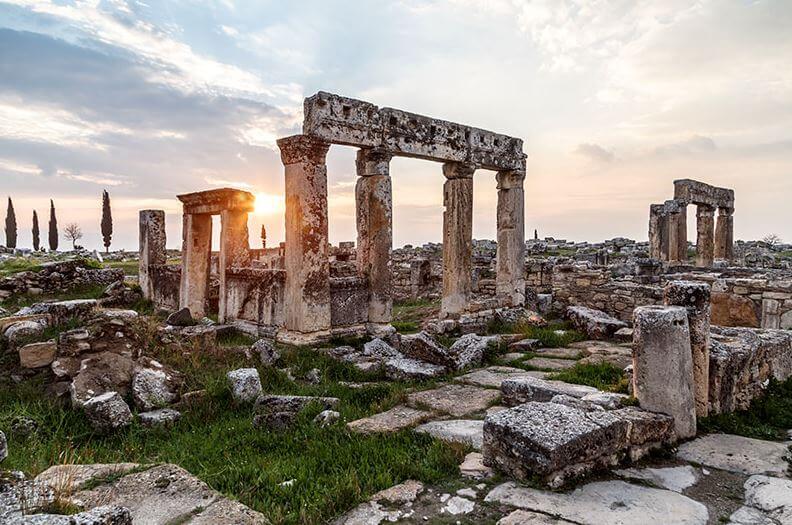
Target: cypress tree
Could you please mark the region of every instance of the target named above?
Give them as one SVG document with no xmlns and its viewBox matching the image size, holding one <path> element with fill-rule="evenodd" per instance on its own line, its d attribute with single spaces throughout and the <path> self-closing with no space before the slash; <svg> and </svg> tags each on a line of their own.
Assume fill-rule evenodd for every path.
<svg viewBox="0 0 792 525">
<path fill-rule="evenodd" d="M 106 253 L 109 253 L 109 248 L 111 244 L 111 240 L 113 231 L 113 226 L 109 194 L 105 189 L 103 193 L 101 229 L 104 245 L 106 249 Z"/>
<path fill-rule="evenodd" d="M 17 226 L 15 212 L 11 198 L 9 196 L 8 201 L 7 213 L 5 221 L 6 246 L 9 248 L 16 248 L 17 242 Z"/>
<path fill-rule="evenodd" d="M 51 199 L 51 204 L 49 226 L 49 246 L 51 251 L 56 251 L 58 247 L 59 238 L 58 233 L 57 220 L 55 210 L 54 203 Z"/>
<path fill-rule="evenodd" d="M 33 247 L 34 251 L 40 251 L 40 232 L 38 218 L 37 213 L 34 209 L 33 213 L 32 230 Z"/>
</svg>

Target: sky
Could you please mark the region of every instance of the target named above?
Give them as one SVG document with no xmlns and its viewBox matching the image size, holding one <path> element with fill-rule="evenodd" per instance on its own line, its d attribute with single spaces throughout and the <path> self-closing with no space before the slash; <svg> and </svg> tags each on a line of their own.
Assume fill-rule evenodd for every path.
<svg viewBox="0 0 792 525">
<path fill-rule="evenodd" d="M 169 248 L 181 246 L 179 194 L 226 186 L 256 193 L 257 208 L 250 218 L 251 244 L 256 247 L 262 223 L 272 244 L 283 240 L 283 170 L 275 139 L 301 132 L 303 98 L 322 90 L 523 138 L 527 158 L 526 234 L 595 241 L 621 236 L 646 240 L 649 205 L 672 198 L 674 179 L 689 178 L 736 189 L 735 238 L 756 239 L 773 232 L 792 243 L 792 1 L 465 0 L 274 0 L 90 1 L 0 0 L 0 198 L 12 197 L 19 226 L 19 246 L 30 246 L 31 211 L 37 210 L 44 230 L 50 199 L 54 200 L 60 224 L 79 223 L 86 248 L 100 248 L 101 191 L 110 192 L 115 222 L 113 248 L 137 249 L 139 209 L 166 209 Z M 391 161 L 394 207 L 394 246 L 442 240 L 442 172 L 439 163 L 398 158 Z M 354 148 L 333 146 L 328 156 L 330 242 L 354 240 Z M 474 238 L 495 238 L 496 187 L 493 172 L 477 171 L 474 180 Z M 690 238 L 694 240 L 695 210 L 690 207 Z"/>
</svg>

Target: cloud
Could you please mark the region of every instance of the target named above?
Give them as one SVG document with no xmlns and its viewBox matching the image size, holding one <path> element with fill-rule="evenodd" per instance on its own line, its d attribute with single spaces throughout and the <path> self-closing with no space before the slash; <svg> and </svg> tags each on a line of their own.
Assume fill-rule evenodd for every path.
<svg viewBox="0 0 792 525">
<path fill-rule="evenodd" d="M 579 155 L 586 157 L 593 161 L 609 163 L 615 161 L 615 154 L 611 151 L 608 150 L 597 144 L 589 143 L 580 143 L 577 147 L 574 152 Z"/>
<path fill-rule="evenodd" d="M 717 146 L 712 138 L 703 136 L 694 136 L 685 140 L 657 147 L 654 152 L 659 155 L 688 155 L 711 152 L 718 150 Z"/>
</svg>

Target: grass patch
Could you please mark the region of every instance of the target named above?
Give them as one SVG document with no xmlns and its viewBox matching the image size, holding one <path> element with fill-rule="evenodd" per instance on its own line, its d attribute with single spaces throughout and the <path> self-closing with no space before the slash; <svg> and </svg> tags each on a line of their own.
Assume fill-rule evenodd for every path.
<svg viewBox="0 0 792 525">
<path fill-rule="evenodd" d="M 235 330 L 232 330 L 220 333 L 217 338 L 218 344 L 222 347 L 251 347 L 257 340 L 257 339 L 245 333 Z"/>
<path fill-rule="evenodd" d="M 99 299 L 107 287 L 106 285 L 96 284 L 98 285 L 86 285 L 80 286 L 55 294 L 45 294 L 33 295 L 27 294 L 9 297 L 6 301 L 0 302 L 0 305 L 12 312 L 27 306 L 38 303 L 50 301 L 62 301 L 80 299 Z"/>
<path fill-rule="evenodd" d="M 28 258 L 16 257 L 14 258 L 10 258 L 0 262 L 0 277 L 4 277 L 25 271 L 38 271 L 40 268 L 40 261 L 35 258 Z"/>
<path fill-rule="evenodd" d="M 572 343 L 585 340 L 585 335 L 571 327 L 570 323 L 559 321 L 551 321 L 548 326 L 542 327 L 533 326 L 525 323 L 505 323 L 496 319 L 489 323 L 487 330 L 487 334 L 521 334 L 526 338 L 536 339 L 540 341 L 540 346 L 546 348 L 556 348 L 565 347 Z"/>
<path fill-rule="evenodd" d="M 454 478 L 465 450 L 407 431 L 399 433 L 366 437 L 349 433 L 343 423 L 320 429 L 311 422 L 320 407 L 308 408 L 293 429 L 282 433 L 252 428 L 252 408 L 233 404 L 224 377 L 229 369 L 254 365 L 241 355 L 218 348 L 216 352 L 183 353 L 157 349 L 152 356 L 184 372 L 188 389 L 206 389 L 206 399 L 184 410 L 182 419 L 171 429 L 146 429 L 136 423 L 126 430 L 110 436 L 95 435 L 83 414 L 63 407 L 40 396 L 41 382 L 29 381 L 13 386 L 0 386 L 0 428 L 8 428 L 13 418 L 23 416 L 37 421 L 39 431 L 25 438 L 9 435 L 9 456 L 2 466 L 34 475 L 61 461 L 64 451 L 70 451 L 71 461 L 82 463 L 100 462 L 177 463 L 218 490 L 265 514 L 272 523 L 323 523 L 368 498 L 377 491 L 411 478 L 434 484 Z M 361 389 L 343 387 L 338 381 L 371 381 L 378 378 L 307 348 L 283 347 L 278 367 L 288 366 L 297 378 L 312 368 L 320 368 L 323 381 L 318 384 L 290 381 L 285 373 L 275 368 L 259 367 L 263 385 L 269 393 L 339 397 L 342 419 L 349 421 L 388 409 L 403 400 L 410 383 L 384 383 Z M 280 487 L 281 482 L 296 479 L 292 487 Z"/>
<path fill-rule="evenodd" d="M 604 391 L 628 394 L 628 385 L 624 372 L 619 368 L 610 363 L 587 364 L 581 363 L 576 363 L 573 367 L 551 374 L 547 379 L 554 380 L 560 380 L 568 383 L 586 385 L 594 387 Z"/>
<path fill-rule="evenodd" d="M 436 317 L 439 310 L 440 304 L 440 300 L 432 300 L 419 299 L 395 302 L 393 306 L 393 319 L 392 324 L 397 331 L 401 333 L 414 333 L 420 331 L 422 322 L 426 319 L 432 317 Z"/>
<path fill-rule="evenodd" d="M 753 401 L 747 410 L 728 414 L 723 414 L 699 419 L 698 424 L 700 430 L 704 432 L 720 432 L 761 439 L 778 440 L 787 440 L 787 430 L 792 428 L 792 377 L 784 382 L 779 382 L 771 379 L 764 396 Z"/>
<path fill-rule="evenodd" d="M 119 268 L 123 270 L 125 276 L 139 276 L 139 261 L 110 261 L 104 263 L 103 267 L 108 268 Z"/>
</svg>

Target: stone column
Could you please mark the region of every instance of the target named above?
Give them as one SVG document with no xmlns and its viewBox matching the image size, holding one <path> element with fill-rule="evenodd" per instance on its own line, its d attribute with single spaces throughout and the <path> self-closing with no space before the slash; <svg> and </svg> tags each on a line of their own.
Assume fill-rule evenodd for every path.
<svg viewBox="0 0 792 525">
<path fill-rule="evenodd" d="M 500 171 L 496 175 L 498 193 L 497 206 L 497 246 L 496 269 L 496 296 L 505 298 L 510 306 L 523 306 L 525 302 L 525 270 L 524 193 L 523 184 L 525 176 L 525 171 Z"/>
<path fill-rule="evenodd" d="M 358 178 L 355 191 L 356 199 L 357 239 L 357 265 L 359 275 L 367 280 L 369 293 L 368 322 L 376 324 L 388 324 L 392 319 L 391 251 L 392 247 L 392 190 L 389 166 L 392 155 L 385 150 L 371 149 L 358 150 L 356 163 Z"/>
<path fill-rule="evenodd" d="M 221 225 L 219 267 L 219 321 L 223 323 L 233 319 L 237 313 L 228 311 L 228 292 L 226 271 L 233 267 L 243 267 L 248 266 L 250 261 L 248 223 L 248 213 L 244 211 L 224 210 L 221 214 Z"/>
<path fill-rule="evenodd" d="M 166 252 L 165 212 L 161 210 L 140 210 L 139 215 L 139 284 L 146 299 L 152 300 L 154 296 L 154 284 L 150 276 L 149 267 L 157 265 L 165 265 L 167 261 Z"/>
<path fill-rule="evenodd" d="M 468 304 L 472 288 L 472 207 L 474 166 L 462 163 L 444 163 L 443 172 L 447 180 L 444 185 L 443 246 L 443 291 L 440 316 L 445 317 L 461 313 Z"/>
<path fill-rule="evenodd" d="M 649 225 L 649 254 L 650 258 L 664 260 L 663 255 L 663 246 L 664 242 L 663 233 L 665 229 L 663 224 L 665 217 L 663 212 L 664 206 L 660 204 L 654 204 L 650 206 Z"/>
<path fill-rule="evenodd" d="M 643 306 L 634 309 L 633 360 L 633 393 L 643 409 L 668 414 L 674 418 L 675 432 L 679 439 L 694 437 L 696 433 L 696 409 L 694 391 L 692 358 L 686 308 L 671 306 Z"/>
<path fill-rule="evenodd" d="M 665 231 L 667 243 L 667 261 L 679 263 L 687 263 L 687 233 L 686 220 L 687 210 L 686 205 L 676 200 L 669 200 L 664 203 L 664 212 L 666 216 L 666 226 Z"/>
<path fill-rule="evenodd" d="M 716 226 L 715 235 L 714 258 L 720 260 L 733 261 L 733 246 L 734 242 L 733 235 L 733 208 L 719 208 Z"/>
<path fill-rule="evenodd" d="M 211 258 L 212 218 L 211 214 L 185 214 L 183 218 L 183 232 L 182 265 L 180 292 L 180 308 L 188 307 L 194 319 L 200 319 L 206 315 L 205 307 L 209 284 Z"/>
<path fill-rule="evenodd" d="M 286 272 L 285 291 L 285 326 L 287 330 L 305 333 L 329 331 L 331 325 L 328 242 L 327 170 L 325 163 L 329 144 L 303 134 L 277 140 L 285 168 L 285 192 L 286 202 L 285 225 L 285 249 L 284 264 Z"/>
<path fill-rule="evenodd" d="M 694 388 L 697 417 L 704 417 L 708 416 L 709 394 L 709 357 L 710 335 L 711 301 L 711 292 L 710 285 L 704 282 L 678 281 L 672 281 L 667 284 L 664 290 L 664 303 L 669 306 L 681 306 L 686 308 L 689 328 L 693 370 Z"/>
<path fill-rule="evenodd" d="M 714 256 L 714 208 L 708 205 L 699 204 L 697 207 L 697 232 L 696 255 L 696 266 L 701 267 L 712 267 Z"/>
</svg>

